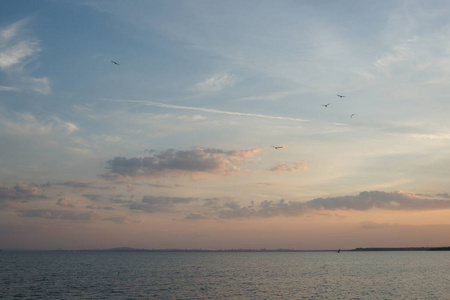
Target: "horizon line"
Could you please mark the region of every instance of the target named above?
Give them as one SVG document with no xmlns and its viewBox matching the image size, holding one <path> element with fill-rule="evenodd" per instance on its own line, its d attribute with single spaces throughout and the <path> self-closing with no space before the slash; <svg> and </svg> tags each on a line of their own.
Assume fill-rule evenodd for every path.
<svg viewBox="0 0 450 300">
<path fill-rule="evenodd" d="M 240 248 L 218 249 L 190 248 L 155 248 L 151 249 L 145 248 L 121 247 L 84 249 L 64 249 L 60 248 L 56 249 L 31 249 L 9 248 L 0 249 L 0 251 L 49 251 L 90 251 L 109 252 L 107 251 L 115 252 L 170 252 L 335 252 L 372 251 L 409 251 L 444 250 L 450 251 L 450 246 L 424 246 L 416 247 L 366 247 L 348 248 L 326 249 L 312 249 L 306 250 L 302 249 L 276 248 L 271 249 L 269 248 Z"/>
</svg>

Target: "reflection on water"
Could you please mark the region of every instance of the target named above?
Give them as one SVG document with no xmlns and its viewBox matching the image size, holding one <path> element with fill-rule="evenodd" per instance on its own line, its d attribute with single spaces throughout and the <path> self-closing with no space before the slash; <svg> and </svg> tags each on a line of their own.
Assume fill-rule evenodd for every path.
<svg viewBox="0 0 450 300">
<path fill-rule="evenodd" d="M 341 252 L 340 254 L 324 252 L 297 252 L 293 253 L 275 252 L 252 252 L 248 253 L 210 252 L 15 252 L 2 251 L 0 255 L 0 299 L 22 298 L 31 299 L 176 299 L 216 299 L 220 298 L 283 299 L 450 299 L 450 252 L 429 252 L 423 251 L 401 252 Z"/>
</svg>

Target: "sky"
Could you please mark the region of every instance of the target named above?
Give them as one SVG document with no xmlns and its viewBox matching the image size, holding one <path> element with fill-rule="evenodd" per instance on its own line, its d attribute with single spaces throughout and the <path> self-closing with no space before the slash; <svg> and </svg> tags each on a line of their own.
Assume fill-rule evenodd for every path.
<svg viewBox="0 0 450 300">
<path fill-rule="evenodd" d="M 448 246 L 450 239 L 450 5 L 449 1 L 348 1 L 267 1 L 163 0 L 137 1 L 2 0 L 0 19 L 0 249 L 98 249 L 124 246 L 151 249 L 329 249 L 365 247 L 419 247 Z"/>
</svg>

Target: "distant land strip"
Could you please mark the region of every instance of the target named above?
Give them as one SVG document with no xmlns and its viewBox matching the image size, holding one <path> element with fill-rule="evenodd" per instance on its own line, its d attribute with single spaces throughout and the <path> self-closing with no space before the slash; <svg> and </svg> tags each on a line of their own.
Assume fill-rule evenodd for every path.
<svg viewBox="0 0 450 300">
<path fill-rule="evenodd" d="M 204 249 L 142 249 L 126 247 L 115 248 L 98 250 L 80 250 L 83 251 L 108 251 L 125 252 L 129 251 L 134 252 L 337 252 L 338 250 L 309 250 L 287 249 L 279 248 L 281 249 L 264 249 L 266 248 L 258 249 L 220 249 L 216 250 Z M 360 251 L 450 251 L 450 247 L 405 247 L 395 248 L 379 247 L 377 248 L 366 248 L 344 249 L 339 250 L 341 251 L 351 252 Z"/>
<path fill-rule="evenodd" d="M 120 247 L 115 248 L 103 249 L 67 249 L 49 250 L 35 249 L 31 250 L 21 249 L 3 249 L 3 251 L 65 251 L 96 252 L 357 252 L 380 251 L 450 251 L 450 247 L 375 247 L 365 248 L 325 250 L 309 250 L 287 249 L 279 248 L 281 249 L 264 249 L 266 248 L 258 249 L 218 249 L 214 250 L 210 249 L 181 249 L 177 248 L 171 249 L 148 249 L 142 248 Z"/>
<path fill-rule="evenodd" d="M 401 248 L 358 248 L 351 250 L 346 250 L 349 251 L 450 251 L 450 247 L 403 247 Z"/>
</svg>

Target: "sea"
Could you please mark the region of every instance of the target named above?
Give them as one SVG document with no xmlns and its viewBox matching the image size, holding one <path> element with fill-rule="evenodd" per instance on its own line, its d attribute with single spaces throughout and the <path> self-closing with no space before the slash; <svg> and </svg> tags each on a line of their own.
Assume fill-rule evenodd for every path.
<svg viewBox="0 0 450 300">
<path fill-rule="evenodd" d="M 124 252 L 80 251 L 0 251 L 0 299 L 347 299 L 450 299 L 450 251 L 405 251 L 355 252 L 351 251 L 333 252 Z"/>
</svg>

